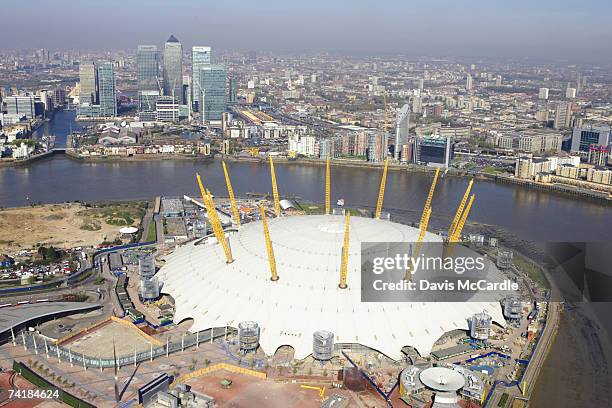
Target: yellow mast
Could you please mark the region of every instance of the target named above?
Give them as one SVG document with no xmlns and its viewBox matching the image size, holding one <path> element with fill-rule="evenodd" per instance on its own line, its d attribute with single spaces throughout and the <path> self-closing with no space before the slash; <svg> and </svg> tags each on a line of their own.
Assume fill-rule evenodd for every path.
<svg viewBox="0 0 612 408">
<path fill-rule="evenodd" d="M 275 258 L 272 243 L 270 238 L 268 225 L 267 221 L 264 207 L 260 205 L 260 208 L 262 219 L 264 235 L 266 243 L 266 247 L 269 263 L 271 275 L 271 280 L 276 282 L 279 278 L 277 272 Z"/>
<path fill-rule="evenodd" d="M 419 253 L 425 234 L 427 230 L 428 223 L 433 209 L 429 207 L 425 210 L 423 219 L 421 220 L 420 227 L 419 235 L 412 254 L 413 257 L 418 257 Z M 404 276 L 404 280 L 411 280 L 412 273 L 413 273 L 411 265 L 409 265 Z"/>
<path fill-rule="evenodd" d="M 348 257 L 349 241 L 350 219 L 350 213 L 347 209 L 346 211 L 345 232 L 343 248 L 342 249 L 342 254 L 341 267 L 339 288 L 343 289 L 347 288 L 347 279 Z"/>
<path fill-rule="evenodd" d="M 432 200 L 436 185 L 439 174 L 439 168 L 436 168 L 436 170 L 426 201 L 420 222 L 420 225 L 424 224 L 426 215 L 431 205 Z"/>
<path fill-rule="evenodd" d="M 272 186 L 273 190 L 274 206 L 275 213 L 278 218 L 281 214 L 278 191 L 275 173 L 273 161 L 272 156 L 269 156 L 270 169 L 271 173 Z"/>
<path fill-rule="evenodd" d="M 448 236 L 451 237 L 453 234 L 455 229 L 456 229 L 459 222 L 464 209 L 466 203 L 468 199 L 470 191 L 472 187 L 473 183 L 473 179 L 471 179 L 468 186 L 461 201 L 457 211 L 448 232 Z"/>
<path fill-rule="evenodd" d="M 462 230 L 464 226 L 468 216 L 471 209 L 471 207 L 475 198 L 475 197 L 474 193 L 470 198 L 468 203 L 455 230 L 450 240 L 450 242 L 459 242 Z"/>
<path fill-rule="evenodd" d="M 375 218 L 378 219 L 380 218 L 385 191 L 386 181 L 388 166 L 389 159 L 387 158 L 384 166 L 379 193 L 378 198 L 375 214 Z"/>
<path fill-rule="evenodd" d="M 240 215 L 237 207 L 233 190 L 225 162 L 222 162 L 223 169 L 227 186 L 228 192 L 233 213 L 234 217 L 234 221 L 237 226 L 240 226 Z"/>
<path fill-rule="evenodd" d="M 330 160 L 331 159 L 327 158 L 326 163 L 326 172 L 325 189 L 326 187 L 325 194 L 325 208 L 326 214 L 330 214 L 331 207 L 330 202 L 330 188 L 331 190 L 330 181 Z"/>
<path fill-rule="evenodd" d="M 223 230 L 210 192 L 204 189 L 200 175 L 196 174 L 198 184 L 204 204 L 206 208 L 213 230 L 218 242 L 220 243 L 224 251 L 226 258 L 226 262 L 229 263 L 233 262 L 231 251 Z"/>
<path fill-rule="evenodd" d="M 422 242 L 426 233 L 429 220 L 432 212 L 432 208 L 430 206 L 426 211 L 425 216 L 423 221 L 420 225 L 420 230 L 418 239 L 417 244 L 417 251 L 414 252 L 418 252 L 418 249 L 420 249 L 420 245 Z"/>
</svg>

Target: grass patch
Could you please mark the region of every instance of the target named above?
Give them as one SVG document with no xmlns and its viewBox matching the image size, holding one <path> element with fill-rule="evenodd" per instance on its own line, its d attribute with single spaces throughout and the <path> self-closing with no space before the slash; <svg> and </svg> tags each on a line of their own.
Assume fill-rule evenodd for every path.
<svg viewBox="0 0 612 408">
<path fill-rule="evenodd" d="M 547 289 L 551 287 L 549 282 L 543 273 L 540 267 L 532 262 L 525 259 L 519 256 L 514 256 L 513 261 L 514 265 L 520 270 L 524 272 L 535 282 L 541 286 Z"/>
<path fill-rule="evenodd" d="M 151 220 L 148 226 L 146 234 L 146 238 L 145 241 L 148 242 L 156 241 L 157 240 L 156 229 L 156 224 L 154 220 Z"/>
<path fill-rule="evenodd" d="M 108 225 L 119 226 L 130 226 L 134 224 L 135 220 L 142 218 L 145 212 L 146 202 L 138 201 L 129 201 L 131 202 L 117 203 L 106 203 L 90 205 L 85 209 L 79 212 L 78 215 L 87 217 L 93 220 L 86 223 L 87 227 L 82 229 L 95 228 L 95 221 L 99 222 L 103 219 Z"/>
<path fill-rule="evenodd" d="M 503 393 L 497 405 L 499 407 L 505 407 L 508 399 L 509 398 L 509 394 L 505 393 Z"/>
<path fill-rule="evenodd" d="M 487 166 L 482 169 L 483 174 L 484 173 L 491 174 L 498 174 L 505 173 L 505 171 L 496 167 L 491 166 Z"/>
<path fill-rule="evenodd" d="M 80 229 L 88 231 L 97 231 L 101 230 L 101 225 L 99 221 L 97 220 L 89 220 L 82 225 L 81 225 Z"/>
</svg>

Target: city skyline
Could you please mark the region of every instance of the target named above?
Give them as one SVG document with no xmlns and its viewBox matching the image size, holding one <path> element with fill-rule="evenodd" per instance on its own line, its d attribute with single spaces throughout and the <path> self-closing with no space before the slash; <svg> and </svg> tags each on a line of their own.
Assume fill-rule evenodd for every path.
<svg viewBox="0 0 612 408">
<path fill-rule="evenodd" d="M 518 5 L 490 4 L 478 0 L 463 4 L 455 4 L 445 0 L 435 6 L 404 4 L 393 1 L 380 3 L 374 14 L 367 2 L 336 2 L 330 4 L 317 1 L 302 9 L 276 1 L 267 1 L 230 8 L 218 3 L 186 1 L 175 3 L 152 0 L 144 8 L 141 0 L 125 4 L 113 1 L 102 4 L 64 0 L 48 4 L 36 2 L 24 5 L 12 0 L 7 0 L 3 8 L 14 17 L 0 27 L 0 37 L 9 38 L 16 28 L 23 32 L 20 21 L 30 20 L 29 31 L 2 45 L 7 49 L 40 48 L 68 48 L 85 50 L 134 48 L 139 44 L 161 44 L 171 31 L 187 49 L 194 45 L 211 45 L 221 50 L 225 49 L 294 52 L 315 51 L 366 54 L 400 53 L 412 55 L 441 55 L 487 57 L 519 57 L 560 60 L 609 61 L 611 57 L 602 51 L 612 31 L 605 19 L 612 7 L 609 3 L 598 0 L 584 1 L 578 9 L 566 2 L 540 2 L 534 5 L 521 0 Z M 95 32 L 96 26 L 108 23 L 108 17 L 100 8 L 116 5 L 121 7 L 116 22 L 117 28 L 99 37 Z M 54 24 L 51 31 L 46 23 L 54 19 L 58 21 L 70 20 L 70 24 Z M 172 15 L 177 24 L 168 24 L 167 15 Z M 588 30 L 575 21 L 589 21 Z M 77 15 L 88 15 L 87 19 L 71 19 Z"/>
</svg>

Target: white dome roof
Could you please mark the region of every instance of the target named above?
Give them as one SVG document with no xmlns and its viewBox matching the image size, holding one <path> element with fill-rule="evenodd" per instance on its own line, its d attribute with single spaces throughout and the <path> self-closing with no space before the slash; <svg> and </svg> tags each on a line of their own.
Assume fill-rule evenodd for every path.
<svg viewBox="0 0 612 408">
<path fill-rule="evenodd" d="M 261 221 L 244 225 L 228 237 L 235 262 L 226 264 L 222 248 L 214 239 L 205 244 L 189 243 L 179 247 L 168 257 L 158 275 L 164 283 L 163 292 L 173 296 L 176 304 L 175 323 L 187 318 L 194 318 L 193 332 L 227 325 L 237 328 L 239 322 L 251 319 L 261 326 L 260 345 L 267 354 L 273 354 L 279 346 L 289 345 L 295 348 L 295 358 L 303 358 L 312 353 L 312 335 L 317 330 L 327 330 L 335 333 L 335 343 L 359 343 L 377 350 L 395 359 L 400 359 L 402 346 L 413 346 L 423 355 L 429 354 L 434 342 L 445 333 L 457 329 L 468 330 L 468 317 L 485 310 L 499 323 L 504 323 L 499 302 L 426 303 L 422 302 L 361 303 L 360 254 L 361 242 L 416 242 L 419 229 L 388 221 L 351 216 L 347 289 L 338 289 L 345 220 L 343 216 L 323 215 L 275 218 L 268 220 L 280 280 L 271 281 Z M 438 235 L 428 233 L 424 241 L 435 242 L 442 241 Z"/>
</svg>

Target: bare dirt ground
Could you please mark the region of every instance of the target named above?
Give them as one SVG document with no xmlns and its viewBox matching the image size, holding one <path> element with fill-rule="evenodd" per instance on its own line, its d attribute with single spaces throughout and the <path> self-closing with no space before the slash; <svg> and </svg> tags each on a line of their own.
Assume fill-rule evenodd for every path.
<svg viewBox="0 0 612 408">
<path fill-rule="evenodd" d="M 150 350 L 150 343 L 139 331 L 135 326 L 126 325 L 111 321 L 102 326 L 95 329 L 73 339 L 63 345 L 76 353 L 83 353 L 90 356 L 98 356 L 102 358 L 113 358 L 113 345 L 118 356 L 124 356 L 132 354 L 135 351 L 139 353 Z"/>
<path fill-rule="evenodd" d="M 303 389 L 297 384 L 284 384 L 258 379 L 244 375 L 223 371 L 219 371 L 214 373 L 191 380 L 187 383 L 195 390 L 213 396 L 221 408 L 226 407 L 245 408 L 252 407 L 284 408 L 288 407 L 313 408 L 321 406 L 317 391 Z M 230 379 L 233 383 L 231 389 L 223 389 L 219 382 L 225 378 Z"/>
<path fill-rule="evenodd" d="M 80 246 L 97 245 L 106 240 L 111 241 L 118 237 L 121 226 L 108 224 L 104 215 L 77 203 L 69 203 L 4 209 L 0 209 L 0 253 L 10 253 L 20 249 L 31 248 L 36 244 L 61 248 L 67 248 Z M 140 223 L 140 218 L 134 217 L 132 225 L 136 226 Z"/>
</svg>

